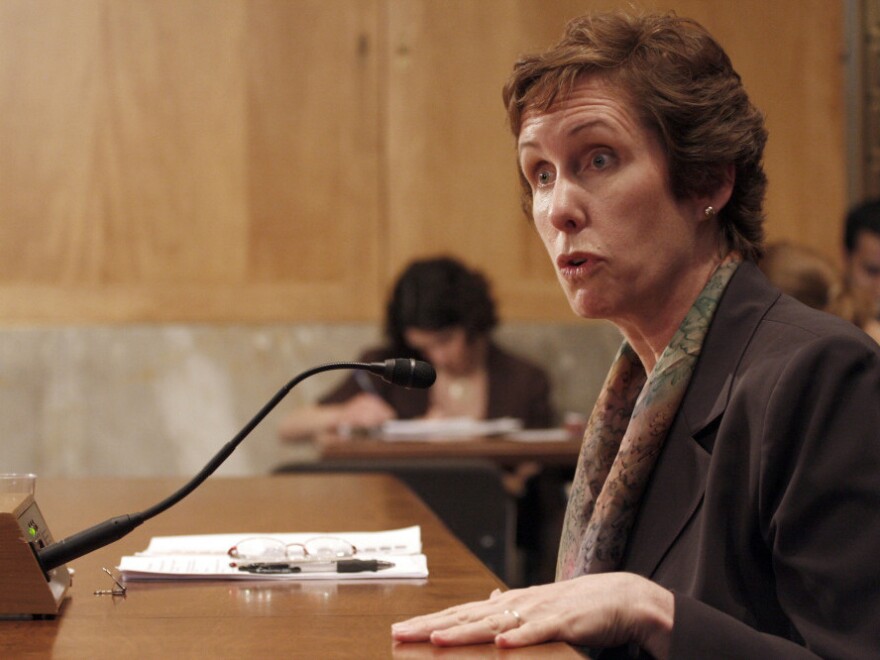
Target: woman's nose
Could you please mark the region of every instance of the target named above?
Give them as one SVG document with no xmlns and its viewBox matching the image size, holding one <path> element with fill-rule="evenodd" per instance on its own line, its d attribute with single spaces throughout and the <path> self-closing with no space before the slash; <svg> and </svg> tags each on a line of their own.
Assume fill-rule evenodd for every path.
<svg viewBox="0 0 880 660">
<path fill-rule="evenodd" d="M 585 223 L 585 211 L 581 203 L 578 186 L 564 178 L 558 178 L 551 193 L 547 210 L 549 223 L 559 231 L 568 233 L 578 231 Z"/>
</svg>

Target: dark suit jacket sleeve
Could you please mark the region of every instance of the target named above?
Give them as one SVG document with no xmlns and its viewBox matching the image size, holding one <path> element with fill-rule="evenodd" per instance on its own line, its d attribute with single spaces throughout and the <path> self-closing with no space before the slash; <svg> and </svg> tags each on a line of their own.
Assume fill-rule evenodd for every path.
<svg viewBox="0 0 880 660">
<path fill-rule="evenodd" d="M 673 645 L 670 654 L 670 658 L 722 658 L 758 660 L 765 659 L 815 660 L 816 655 L 802 646 L 782 638 L 757 632 L 741 621 L 694 598 L 676 593 L 675 602 Z"/>
<path fill-rule="evenodd" d="M 880 657 L 880 405 L 880 354 L 869 344 L 850 337 L 831 336 L 804 343 L 776 373 L 774 382 L 751 383 L 762 395 L 752 399 L 753 405 L 743 423 L 751 426 L 751 464 L 740 467 L 753 483 L 748 486 L 749 509 L 758 516 L 752 547 L 768 549 L 777 600 L 791 627 L 785 636 L 765 634 L 700 600 L 677 594 L 672 657 L 796 658 L 801 657 L 854 658 Z M 749 576 L 727 575 L 728 589 L 747 595 Z M 770 372 L 763 373 L 755 364 L 757 377 L 769 377 Z M 733 530 L 737 521 L 727 521 Z"/>
<path fill-rule="evenodd" d="M 501 348 L 494 343 L 490 343 L 488 361 L 489 385 L 488 418 L 513 417 L 521 420 L 526 428 L 547 428 L 553 425 L 555 416 L 551 398 L 551 388 L 550 381 L 545 370 L 533 363 Z"/>
</svg>

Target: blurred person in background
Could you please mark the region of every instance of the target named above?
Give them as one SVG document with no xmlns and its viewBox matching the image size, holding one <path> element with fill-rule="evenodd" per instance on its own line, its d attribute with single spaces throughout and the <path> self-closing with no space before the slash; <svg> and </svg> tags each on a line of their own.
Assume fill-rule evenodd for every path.
<svg viewBox="0 0 880 660">
<path fill-rule="evenodd" d="M 857 325 L 880 344 L 880 322 L 874 317 L 872 301 L 863 290 L 852 290 L 843 274 L 826 258 L 810 248 L 785 242 L 778 242 L 767 247 L 759 265 L 769 280 L 783 292 L 812 307 L 841 317 Z"/>
<path fill-rule="evenodd" d="M 435 384 L 427 390 L 408 390 L 356 371 L 314 404 L 293 410 L 281 422 L 279 432 L 283 440 L 293 440 L 323 432 L 355 428 L 375 428 L 392 419 L 445 418 L 467 417 L 475 419 L 516 418 L 527 428 L 547 428 L 554 423 L 550 381 L 543 368 L 500 347 L 491 336 L 499 321 L 487 278 L 452 257 L 441 256 L 412 262 L 397 279 L 387 305 L 384 330 L 387 344 L 364 351 L 357 360 L 371 362 L 400 357 L 424 360 L 432 364 L 438 373 Z"/>
<path fill-rule="evenodd" d="M 880 199 L 875 199 L 856 206 L 847 214 L 844 233 L 844 258 L 846 277 L 851 288 L 855 291 L 863 291 L 872 301 L 874 318 L 880 319 Z"/>
</svg>

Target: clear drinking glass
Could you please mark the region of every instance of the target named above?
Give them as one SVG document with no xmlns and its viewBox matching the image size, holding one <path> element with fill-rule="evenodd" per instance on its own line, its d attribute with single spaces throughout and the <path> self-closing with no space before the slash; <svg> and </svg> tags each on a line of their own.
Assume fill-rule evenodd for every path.
<svg viewBox="0 0 880 660">
<path fill-rule="evenodd" d="M 36 475 L 31 473 L 0 473 L 0 494 L 7 495 L 33 495 L 35 491 Z"/>
</svg>

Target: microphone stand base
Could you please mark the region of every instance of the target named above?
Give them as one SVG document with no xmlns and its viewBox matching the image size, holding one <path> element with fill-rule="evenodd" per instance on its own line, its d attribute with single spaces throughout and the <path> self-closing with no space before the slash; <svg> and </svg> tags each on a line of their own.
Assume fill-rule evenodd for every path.
<svg viewBox="0 0 880 660">
<path fill-rule="evenodd" d="M 51 535 L 33 496 L 29 494 L 2 494 L 0 498 L 0 618 L 43 618 L 57 615 L 70 586 L 70 573 L 66 566 L 62 565 L 44 574 L 32 547 L 32 542 L 38 548 L 52 543 Z"/>
</svg>

